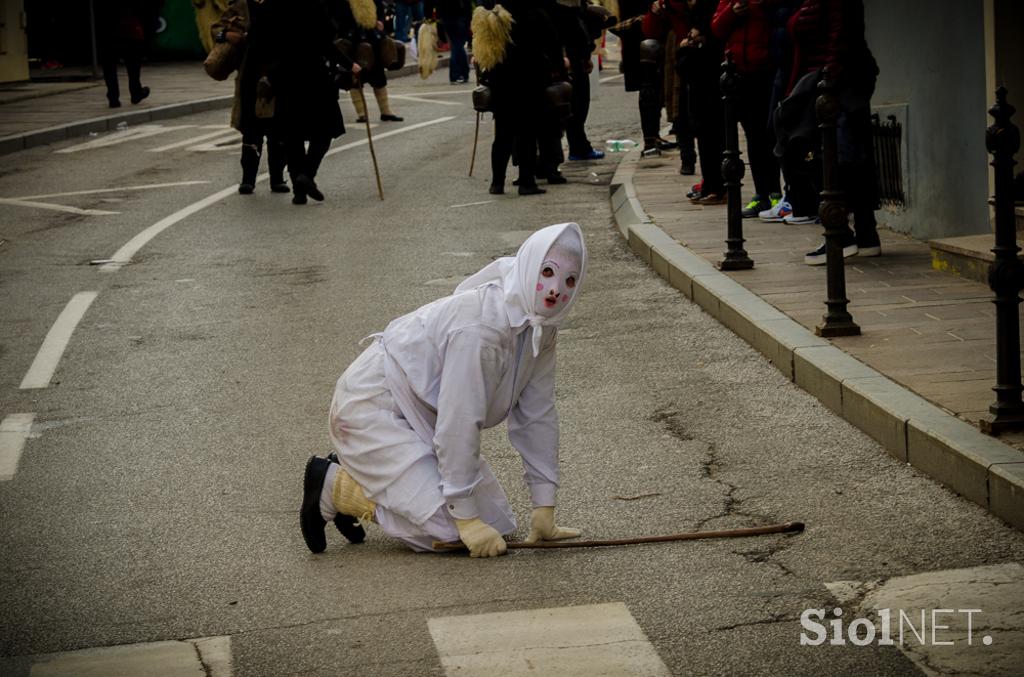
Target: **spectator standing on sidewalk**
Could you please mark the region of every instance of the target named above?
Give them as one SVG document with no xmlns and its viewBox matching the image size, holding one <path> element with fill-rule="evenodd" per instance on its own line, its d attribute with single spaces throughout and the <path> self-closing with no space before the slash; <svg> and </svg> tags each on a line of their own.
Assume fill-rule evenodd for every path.
<svg viewBox="0 0 1024 677">
<path fill-rule="evenodd" d="M 681 61 L 688 54 L 680 51 L 679 44 L 690 33 L 689 8 L 687 0 L 654 0 L 643 20 L 643 28 L 645 37 L 658 40 L 665 43 L 666 55 L 672 54 L 671 62 L 666 56 L 666 70 L 671 63 L 675 85 L 675 96 L 674 117 L 672 124 L 681 156 L 680 173 L 684 175 L 694 175 L 697 156 L 694 146 L 695 134 L 691 115 L 688 80 L 684 75 Z M 669 49 L 669 41 L 674 42 Z"/>
<path fill-rule="evenodd" d="M 565 125 L 570 161 L 602 159 L 605 153 L 594 149 L 586 133 L 585 127 L 590 105 L 590 82 L 589 77 L 593 67 L 592 54 L 595 48 L 595 38 L 600 38 L 600 32 L 595 36 L 589 32 L 584 22 L 585 0 L 557 0 L 551 7 L 551 15 L 568 63 L 569 80 L 572 87 L 571 116 Z"/>
<path fill-rule="evenodd" d="M 725 51 L 732 57 L 738 76 L 735 105 L 737 118 L 745 133 L 747 144 L 747 159 L 756 194 L 742 212 L 743 218 L 751 218 L 772 207 L 772 200 L 781 199 L 780 170 L 778 162 L 774 155 L 774 137 L 770 130 L 770 105 L 776 65 L 770 59 L 770 43 L 772 31 L 771 18 L 763 0 L 720 0 L 711 25 L 714 36 L 725 42 Z"/>
<path fill-rule="evenodd" d="M 437 5 L 438 15 L 448 37 L 450 46 L 449 73 L 449 83 L 454 85 L 467 83 L 469 78 L 469 63 L 466 46 L 470 36 L 469 26 L 472 9 L 471 0 L 438 0 Z"/>
<path fill-rule="evenodd" d="M 417 27 L 424 19 L 424 4 L 422 0 L 396 0 L 394 8 L 395 14 L 395 39 L 405 43 L 410 43 L 410 30 L 411 28 L 415 37 Z"/>
<path fill-rule="evenodd" d="M 854 217 L 854 232 L 847 233 L 842 242 L 844 256 L 878 256 L 881 251 L 874 212 L 878 206 L 877 183 L 870 118 L 870 103 L 879 70 L 865 39 L 863 0 L 806 0 L 789 19 L 787 28 L 793 44 L 793 63 L 787 90 L 788 97 L 775 113 L 776 133 L 786 135 L 775 152 L 783 158 L 783 167 L 793 212 L 784 222 L 791 224 L 816 222 L 821 184 L 820 138 L 816 135 L 799 133 L 814 124 L 814 104 L 817 84 L 825 68 L 835 84 L 841 110 L 838 123 L 839 181 L 847 207 Z M 824 241 L 818 248 L 806 254 L 803 260 L 809 265 L 825 265 L 826 255 Z"/>
<path fill-rule="evenodd" d="M 724 139 L 724 112 L 721 101 L 720 74 L 724 54 L 721 43 L 712 33 L 711 23 L 718 0 L 686 0 L 689 31 L 680 42 L 677 56 L 682 78 L 689 88 L 689 102 L 690 116 L 697 139 L 702 181 L 700 192 L 690 198 L 695 204 L 709 205 L 725 204 L 726 199 L 721 168 Z"/>
<path fill-rule="evenodd" d="M 373 46 L 374 53 L 379 54 L 379 42 L 386 38 L 383 25 L 384 11 L 382 0 L 333 0 L 337 9 L 339 37 L 348 38 L 354 45 L 365 41 Z M 379 59 L 375 59 L 372 66 L 361 71 L 358 85 L 350 90 L 350 97 L 357 114 L 357 123 L 367 122 L 368 111 L 362 94 L 361 83 L 368 83 L 372 88 L 378 105 L 381 122 L 399 122 L 405 120 L 391 109 L 388 95 L 386 69 Z"/>
<path fill-rule="evenodd" d="M 365 535 L 356 518 L 376 522 L 386 535 L 402 540 L 415 551 L 433 551 L 435 542 L 463 541 L 474 558 L 505 554 L 504 537 L 517 529 L 506 495 L 480 452 L 481 431 L 507 421 L 509 441 L 521 456 L 533 507 L 528 542 L 578 537 L 580 531 L 556 527 L 553 516 L 559 480 L 559 426 L 555 403 L 555 352 L 558 327 L 571 309 L 584 280 L 587 258 L 582 233 L 577 223 L 563 223 L 534 231 L 513 257 L 501 257 L 458 285 L 453 293 L 392 321 L 339 378 L 330 409 L 330 431 L 335 453 L 332 458 L 310 457 L 305 470 L 299 525 L 308 548 L 315 554 L 326 549 L 325 525 L 332 520 L 350 541 L 359 542 Z"/>
<path fill-rule="evenodd" d="M 121 107 L 118 77 L 118 62 L 123 59 L 127 75 L 131 104 L 137 104 L 149 96 L 151 90 L 141 84 L 141 66 L 148 42 L 154 33 L 162 2 L 158 0 L 108 0 L 95 4 L 95 16 L 99 59 L 103 72 L 109 108 Z"/>
</svg>

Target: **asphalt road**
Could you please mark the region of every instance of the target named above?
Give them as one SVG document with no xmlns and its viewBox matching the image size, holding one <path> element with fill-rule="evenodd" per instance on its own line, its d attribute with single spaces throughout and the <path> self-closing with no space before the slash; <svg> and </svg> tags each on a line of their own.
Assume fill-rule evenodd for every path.
<svg viewBox="0 0 1024 677">
<path fill-rule="evenodd" d="M 438 79 L 395 82 L 391 96 L 405 123 L 378 124 L 376 143 L 387 199 L 378 201 L 367 147 L 350 147 L 327 158 L 318 181 L 328 200 L 298 208 L 262 183 L 252 197 L 229 193 L 166 227 L 117 270 L 98 266 L 145 229 L 238 182 L 237 148 L 154 150 L 215 131 L 202 126 L 226 124 L 226 110 L 167 121 L 153 136 L 63 153 L 58 151 L 107 138 L 79 139 L 8 156 L 0 173 L 0 199 L 110 189 L 34 200 L 110 214 L 85 214 L 0 202 L 0 417 L 33 412 L 34 422 L 15 476 L 0 486 L 0 674 L 22 675 L 40 654 L 161 640 L 230 636 L 234 675 L 444 675 L 428 618 L 622 601 L 674 675 L 918 674 L 918 668 L 894 647 L 799 646 L 801 610 L 836 604 L 824 584 L 1024 560 L 1024 536 L 892 457 L 780 375 L 768 362 L 635 260 L 611 223 L 606 192 L 617 158 L 564 166 L 570 183 L 536 197 L 488 196 L 490 123 L 484 123 L 474 178 L 467 175 L 474 120 L 468 91 Z M 559 520 L 593 538 L 613 538 L 802 520 L 809 526 L 803 535 L 572 551 L 521 551 L 495 561 L 411 553 L 370 526 L 366 544 L 348 547 L 333 533 L 325 555 L 309 555 L 296 525 L 302 470 L 308 454 L 328 452 L 327 411 L 335 379 L 360 350 L 358 341 L 397 316 L 443 294 L 495 257 L 512 253 L 532 229 L 570 219 L 582 225 L 591 257 L 586 286 L 560 340 L 557 398 L 563 426 Z M 74 295 L 96 291 L 47 388 L 19 388 L 49 329 Z M 592 139 L 639 138 L 634 94 L 625 94 L 618 80 L 602 85 L 590 124 Z M 499 428 L 486 433 L 484 454 L 510 494 L 524 536 L 529 507 L 517 456 Z M 366 137 L 352 122 L 334 149 Z M 125 187 L 202 182 L 133 191 Z"/>
</svg>

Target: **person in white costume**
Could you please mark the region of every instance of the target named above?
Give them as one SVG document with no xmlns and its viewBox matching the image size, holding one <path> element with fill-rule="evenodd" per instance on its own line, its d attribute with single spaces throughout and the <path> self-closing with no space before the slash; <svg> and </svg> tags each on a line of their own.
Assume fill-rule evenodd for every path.
<svg viewBox="0 0 1024 677">
<path fill-rule="evenodd" d="M 517 529 L 506 495 L 480 453 L 481 430 L 507 421 L 509 441 L 521 456 L 533 506 L 528 542 L 578 537 L 580 531 L 555 526 L 554 508 L 559 479 L 559 428 L 554 399 L 556 330 L 571 308 L 583 281 L 587 258 L 581 230 L 574 222 L 545 227 L 532 234 L 513 257 L 499 258 L 457 286 L 453 293 L 392 321 L 338 379 L 330 411 L 330 432 L 335 452 L 328 458 L 311 457 L 306 464 L 300 526 L 306 544 L 314 554 L 326 550 L 325 524 L 331 520 L 350 541 L 359 542 L 365 535 L 357 520 L 373 520 L 386 533 L 418 551 L 431 551 L 435 542 L 463 541 L 474 558 L 505 554 L 505 536 Z"/>
</svg>

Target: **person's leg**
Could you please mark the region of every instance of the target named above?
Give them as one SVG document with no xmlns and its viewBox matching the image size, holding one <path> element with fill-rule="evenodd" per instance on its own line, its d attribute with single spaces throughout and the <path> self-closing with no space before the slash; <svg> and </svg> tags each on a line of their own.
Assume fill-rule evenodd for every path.
<svg viewBox="0 0 1024 677">
<path fill-rule="evenodd" d="M 526 195 L 541 194 L 547 191 L 538 187 L 536 183 L 537 131 L 533 118 L 523 114 L 518 114 L 515 118 L 516 127 L 514 145 L 515 154 L 518 160 L 519 177 L 518 182 L 518 195 Z"/>
<path fill-rule="evenodd" d="M 307 174 L 307 160 L 304 139 L 293 137 L 289 137 L 285 142 L 288 171 L 293 185 L 293 204 L 299 205 L 307 203 L 307 189 L 309 182 Z"/>
<path fill-rule="evenodd" d="M 318 135 L 311 139 L 308 145 L 307 156 L 307 174 L 309 182 L 306 188 L 307 194 L 315 200 L 322 201 L 325 197 L 316 184 L 315 179 L 322 161 L 329 149 L 331 142 L 331 138 L 326 135 Z"/>
<path fill-rule="evenodd" d="M 773 152 L 773 140 L 768 132 L 769 104 L 772 83 L 767 74 L 744 76 L 740 83 L 736 112 L 747 138 L 747 157 L 755 192 L 762 204 L 756 210 L 761 211 L 770 207 L 770 196 L 781 192 L 778 163 Z"/>
<path fill-rule="evenodd" d="M 117 67 L 119 60 L 115 50 L 106 47 L 101 52 L 101 63 L 105 85 L 106 85 L 108 102 L 111 108 L 115 108 L 120 106 L 119 95 L 119 87 Z"/>
<path fill-rule="evenodd" d="M 706 199 L 710 196 L 721 196 L 724 192 L 724 182 L 721 172 L 724 127 L 721 100 L 715 92 L 710 80 L 696 91 L 691 90 L 691 96 L 697 96 L 697 127 L 696 132 L 700 163 L 703 180 L 702 197 Z"/>
<path fill-rule="evenodd" d="M 465 18 L 461 16 L 447 18 L 445 23 L 450 42 L 449 81 L 453 83 L 468 81 L 469 67 L 466 45 L 468 38 L 468 26 Z"/>
<path fill-rule="evenodd" d="M 677 96 L 677 116 L 674 122 L 676 141 L 680 151 L 680 158 L 681 162 L 680 173 L 684 175 L 692 175 L 696 173 L 696 167 L 697 153 L 695 147 L 695 136 L 690 116 L 689 89 L 688 83 L 681 80 L 676 90 Z"/>
<path fill-rule="evenodd" d="M 391 121 L 400 122 L 404 119 L 393 112 L 390 106 L 386 83 L 382 86 L 374 86 L 374 94 L 380 110 L 380 117 L 381 121 Z"/>
<path fill-rule="evenodd" d="M 643 71 L 643 79 L 639 91 L 638 102 L 643 138 L 643 147 L 645 151 L 657 151 L 657 144 L 660 132 L 662 101 L 660 74 L 656 65 L 644 63 L 641 67 Z"/>
<path fill-rule="evenodd" d="M 359 88 L 354 87 L 349 90 L 351 100 L 356 112 L 357 117 L 356 122 L 359 123 L 364 123 L 367 119 L 367 109 L 365 103 L 365 93 L 360 86 Z"/>
<path fill-rule="evenodd" d="M 278 141 L 275 135 L 268 133 L 266 140 L 270 187 L 273 192 L 284 193 L 290 192 L 290 189 L 284 178 L 284 173 L 287 159 L 286 152 L 283 144 Z"/>
<path fill-rule="evenodd" d="M 491 162 L 492 176 L 489 194 L 502 194 L 508 165 L 512 154 L 515 137 L 513 126 L 504 113 L 494 113 L 494 138 L 491 148 Z"/>
<path fill-rule="evenodd" d="M 131 104 L 137 104 L 150 95 L 150 88 L 142 86 L 141 81 L 141 72 L 142 50 L 141 44 L 132 44 L 124 49 L 124 60 L 128 81 Z"/>
<path fill-rule="evenodd" d="M 411 11 L 411 7 L 400 0 L 394 5 L 395 13 L 395 39 L 402 42 L 407 42 L 409 39 L 409 27 Z"/>
<path fill-rule="evenodd" d="M 569 149 L 570 159 L 588 159 L 594 150 L 586 134 L 585 125 L 589 113 L 590 97 L 590 88 L 589 75 L 582 69 L 575 69 L 571 76 L 572 83 L 571 116 L 566 123 L 565 128 Z"/>
<path fill-rule="evenodd" d="M 242 146 L 240 163 L 242 168 L 242 177 L 238 187 L 238 192 L 243 195 L 253 193 L 257 177 L 262 149 L 263 137 L 262 133 L 252 129 L 247 129 L 242 136 Z"/>
</svg>

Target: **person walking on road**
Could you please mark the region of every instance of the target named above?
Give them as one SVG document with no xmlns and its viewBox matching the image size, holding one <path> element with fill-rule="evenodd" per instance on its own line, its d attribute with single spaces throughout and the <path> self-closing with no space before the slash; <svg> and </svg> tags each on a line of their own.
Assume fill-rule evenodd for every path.
<svg viewBox="0 0 1024 677">
<path fill-rule="evenodd" d="M 524 475 L 533 503 L 529 541 L 575 538 L 581 532 L 555 526 L 554 510 L 559 479 L 559 428 L 554 399 L 556 334 L 559 326 L 573 306 L 584 279 L 587 257 L 581 229 L 574 223 L 562 223 L 536 230 L 512 257 L 501 257 L 458 285 L 453 293 L 392 321 L 338 379 L 330 411 L 330 432 L 335 452 L 332 458 L 310 457 L 305 468 L 300 524 L 305 543 L 314 554 L 326 549 L 325 525 L 331 520 L 348 539 L 358 543 L 365 534 L 356 519 L 375 521 L 387 535 L 401 540 L 415 551 L 433 551 L 435 542 L 463 541 L 474 558 L 505 554 L 504 538 L 517 528 L 506 495 L 480 453 L 481 431 L 507 420 L 509 441 L 523 459 Z"/>
<path fill-rule="evenodd" d="M 123 59 L 128 80 L 131 104 L 137 104 L 149 96 L 151 90 L 141 84 L 141 66 L 147 41 L 155 26 L 161 3 L 156 0 L 109 0 L 95 4 L 98 52 L 106 87 L 109 107 L 116 108 L 121 107 L 118 77 L 118 62 Z"/>
</svg>

